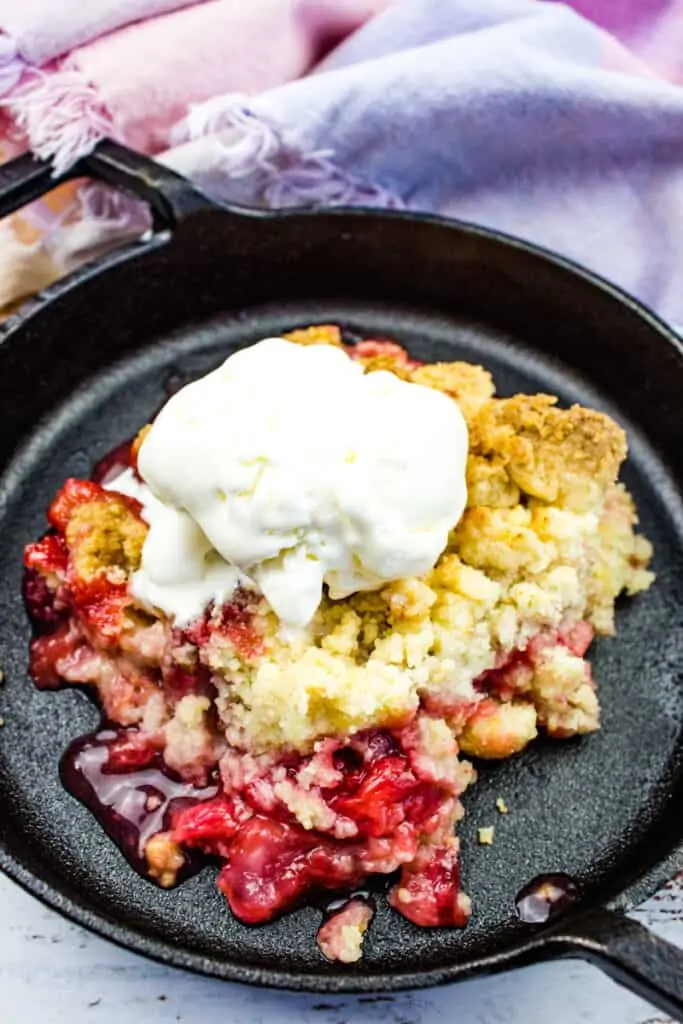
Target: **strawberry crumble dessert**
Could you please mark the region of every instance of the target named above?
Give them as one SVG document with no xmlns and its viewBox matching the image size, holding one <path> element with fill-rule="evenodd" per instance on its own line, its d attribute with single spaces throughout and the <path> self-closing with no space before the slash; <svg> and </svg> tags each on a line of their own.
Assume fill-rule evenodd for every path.
<svg viewBox="0 0 683 1024">
<path fill-rule="evenodd" d="M 368 340 L 345 344 L 338 327 L 314 326 L 240 350 L 212 373 L 180 390 L 134 440 L 103 460 L 91 480 L 68 479 L 48 510 L 49 532 L 25 549 L 25 596 L 35 631 L 30 674 L 41 689 L 79 683 L 93 689 L 105 715 L 100 732 L 75 742 L 61 763 L 65 784 L 93 811 L 136 868 L 163 887 L 171 887 L 212 857 L 221 862 L 218 885 L 237 919 L 256 925 L 322 894 L 354 893 L 372 876 L 390 876 L 389 904 L 417 926 L 463 926 L 470 916 L 470 899 L 461 891 L 456 826 L 463 814 L 461 794 L 477 778 L 468 757 L 499 760 L 519 753 L 542 731 L 558 740 L 599 729 L 599 703 L 586 653 L 595 634 L 613 635 L 615 599 L 650 587 L 651 545 L 637 533 L 635 504 L 617 476 L 627 451 L 623 430 L 606 415 L 577 406 L 562 410 L 548 394 L 496 398 L 489 372 L 466 362 L 420 364 L 395 342 Z M 357 961 L 373 909 L 356 896 L 322 926 L 318 944 L 329 960 Z"/>
</svg>

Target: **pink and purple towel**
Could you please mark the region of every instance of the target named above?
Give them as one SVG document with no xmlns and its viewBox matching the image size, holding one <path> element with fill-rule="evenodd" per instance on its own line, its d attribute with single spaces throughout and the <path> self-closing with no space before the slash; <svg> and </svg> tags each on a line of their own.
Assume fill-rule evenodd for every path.
<svg viewBox="0 0 683 1024">
<path fill-rule="evenodd" d="M 190 177 L 217 199 L 273 207 L 357 204 L 425 210 L 498 228 L 561 252 L 615 281 L 674 322 L 683 323 L 683 292 L 678 281 L 683 259 L 683 0 L 431 0 L 163 0 L 102 0 L 87 4 L 87 17 L 73 5 L 55 5 L 46 0 L 0 0 L 0 86 L 5 112 L 4 156 L 28 146 L 62 169 L 107 134 L 142 149 Z M 13 236 L 5 224 L 0 257 L 0 305 L 10 304 L 44 282 L 31 261 L 39 261 L 46 281 L 141 230 L 146 222 L 144 209 L 99 187 L 71 188 L 12 221 Z"/>
</svg>

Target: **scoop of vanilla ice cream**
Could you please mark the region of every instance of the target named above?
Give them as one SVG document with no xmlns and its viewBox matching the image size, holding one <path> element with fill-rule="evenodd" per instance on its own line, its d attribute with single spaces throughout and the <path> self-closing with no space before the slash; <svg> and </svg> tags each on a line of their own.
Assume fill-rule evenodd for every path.
<svg viewBox="0 0 683 1024">
<path fill-rule="evenodd" d="M 200 593 L 206 607 L 211 574 L 216 572 L 216 558 L 234 573 L 235 583 L 248 581 L 258 587 L 285 626 L 305 626 L 314 614 L 326 583 L 333 598 L 378 588 L 393 579 L 425 573 L 435 564 L 466 504 L 467 427 L 456 403 L 443 394 L 382 371 L 367 374 L 341 350 L 328 346 L 301 346 L 273 337 L 232 355 L 218 369 L 174 394 L 156 418 L 139 451 L 138 469 L 153 498 L 150 526 L 134 588 L 138 598 L 174 615 L 173 587 Z M 188 618 L 187 600 L 175 617 Z"/>
</svg>

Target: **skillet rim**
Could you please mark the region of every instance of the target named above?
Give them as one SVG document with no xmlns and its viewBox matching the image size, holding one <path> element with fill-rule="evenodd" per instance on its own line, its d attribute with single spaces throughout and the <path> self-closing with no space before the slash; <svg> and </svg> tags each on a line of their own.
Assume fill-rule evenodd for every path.
<svg viewBox="0 0 683 1024">
<path fill-rule="evenodd" d="M 93 911 L 52 884 L 43 881 L 35 871 L 25 867 L 20 856 L 13 853 L 9 844 L 0 838 L 0 870 L 25 891 L 67 919 L 123 948 L 165 965 L 224 980 L 257 986 L 303 992 L 348 994 L 397 991 L 431 987 L 479 975 L 505 970 L 551 957 L 566 950 L 552 945 L 557 925 L 536 930 L 531 937 L 486 955 L 439 968 L 388 973 L 347 974 L 334 968 L 319 974 L 259 967 L 208 957 L 150 936 L 131 925 L 120 923 L 99 911 Z M 401 210 L 379 210 L 369 207 L 273 211 L 248 209 L 217 203 L 195 192 L 199 201 L 195 208 L 179 217 L 179 221 L 190 220 L 208 212 L 230 217 L 270 223 L 285 219 L 335 218 L 349 221 L 349 226 L 362 220 L 398 221 L 431 225 L 465 237 L 471 237 L 511 249 L 555 267 L 559 272 L 572 276 L 630 312 L 683 362 L 683 337 L 647 305 L 601 275 L 553 251 L 507 233 L 453 218 Z M 63 277 L 27 302 L 0 326 L 0 346 L 57 301 L 82 284 L 120 264 L 130 262 L 167 243 L 174 231 L 167 229 L 154 232 L 146 240 L 129 243 Z M 666 856 L 640 871 L 603 906 L 626 911 L 652 894 L 683 869 L 683 834 Z M 561 916 L 560 924 L 577 921 L 593 910 L 584 908 Z"/>
</svg>

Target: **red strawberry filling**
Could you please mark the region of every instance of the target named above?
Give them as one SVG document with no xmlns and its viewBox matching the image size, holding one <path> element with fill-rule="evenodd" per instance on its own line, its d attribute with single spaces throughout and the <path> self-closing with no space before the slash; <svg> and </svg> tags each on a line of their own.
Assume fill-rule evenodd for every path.
<svg viewBox="0 0 683 1024">
<path fill-rule="evenodd" d="M 316 890 L 348 890 L 360 884 L 373 872 L 387 874 L 414 860 L 424 836 L 448 844 L 453 818 L 435 813 L 453 805 L 453 787 L 421 779 L 411 767 L 408 755 L 401 747 L 401 734 L 374 731 L 354 737 L 352 748 L 339 745 L 334 758 L 336 770 L 328 775 L 315 757 L 291 758 L 266 769 L 255 778 L 205 804 L 190 807 L 174 817 L 171 834 L 176 842 L 227 859 L 218 881 L 235 915 L 247 923 L 260 923 L 294 907 Z M 432 923 L 459 924 L 465 921 L 459 902 L 459 872 L 455 847 L 439 859 L 439 921 Z M 310 800 L 317 827 L 305 830 L 288 809 L 286 801 L 293 794 L 301 801 Z M 429 923 L 436 911 L 401 904 L 398 909 L 417 923 Z"/>
</svg>

